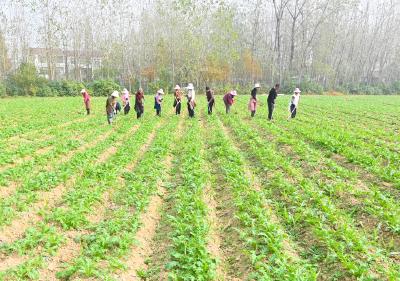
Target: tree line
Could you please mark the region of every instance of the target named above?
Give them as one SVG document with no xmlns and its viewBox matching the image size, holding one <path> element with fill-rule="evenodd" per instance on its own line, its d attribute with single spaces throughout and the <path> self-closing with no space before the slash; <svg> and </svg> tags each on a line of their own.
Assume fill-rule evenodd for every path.
<svg viewBox="0 0 400 281">
<path fill-rule="evenodd" d="M 28 47 L 37 46 L 47 49 L 46 60 L 49 67 L 49 80 L 55 80 L 54 67 L 57 58 L 52 50 L 59 49 L 72 51 L 76 56 L 98 52 L 102 55 L 102 67 L 94 71 L 90 80 L 113 80 L 131 89 L 141 86 L 147 89 L 160 88 L 169 89 L 176 84 L 194 83 L 198 87 L 209 85 L 222 90 L 246 86 L 258 82 L 270 86 L 278 82 L 289 89 L 298 86 L 308 92 L 320 93 L 327 91 L 374 94 L 388 94 L 400 92 L 400 35 L 398 31 L 400 24 L 400 1 L 394 0 L 191 0 L 84 0 L 2 0 L 6 3 L 0 9 L 0 77 L 4 79 L 17 73 L 21 64 L 28 62 Z M 71 72 L 66 79 L 82 82 L 83 78 L 77 73 Z"/>
</svg>

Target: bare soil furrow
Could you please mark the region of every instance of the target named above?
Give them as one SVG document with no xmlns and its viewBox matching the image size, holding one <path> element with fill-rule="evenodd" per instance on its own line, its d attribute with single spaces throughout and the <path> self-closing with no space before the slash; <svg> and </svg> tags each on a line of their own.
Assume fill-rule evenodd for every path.
<svg viewBox="0 0 400 281">
<path fill-rule="evenodd" d="M 21 237 L 28 227 L 42 220 L 42 217 L 39 212 L 45 208 L 50 209 L 57 205 L 65 192 L 67 190 L 73 186 L 78 178 L 84 173 L 81 169 L 78 173 L 72 176 L 65 182 L 48 191 L 39 192 L 38 197 L 40 200 L 33 205 L 29 210 L 20 214 L 18 218 L 11 223 L 11 225 L 4 227 L 0 234 L 0 241 L 9 243 Z M 111 135 L 111 131 L 102 135 L 92 142 L 82 146 L 68 157 L 71 158 L 73 154 L 78 153 L 95 146 Z M 103 153 L 101 161 L 105 161 L 107 158 Z M 133 131 L 139 127 L 135 126 L 132 130 Z M 63 159 L 64 162 L 69 160 Z M 98 159 L 96 163 L 100 163 Z M 114 154 L 115 150 L 113 150 Z"/>
<path fill-rule="evenodd" d="M 67 239 L 66 243 L 59 249 L 55 256 L 51 257 L 48 266 L 40 271 L 41 275 L 47 280 L 55 280 L 55 275 L 58 271 L 62 270 L 64 265 L 72 261 L 73 259 L 78 257 L 81 251 L 81 244 L 75 242 L 76 239 L 74 239 L 89 233 L 87 230 L 75 230 L 74 237 Z M 93 207 L 93 209 L 97 210 L 87 217 L 89 224 L 94 226 L 107 218 L 107 213 L 115 207 L 112 199 L 116 189 L 106 191 L 103 195 L 101 203 Z M 160 122 L 153 130 L 147 138 L 146 142 L 141 146 L 140 150 L 134 160 L 123 169 L 129 171 L 134 169 L 147 150 L 148 150 L 156 135 L 157 128 L 161 126 Z M 117 149 L 123 143 L 121 142 L 107 150 L 107 153 L 103 153 L 97 160 L 98 164 L 106 162 L 110 156 L 116 153 Z M 138 125 L 127 134 L 130 135 L 138 128 Z M 119 177 L 117 182 L 122 183 Z M 65 253 L 69 253 L 67 257 L 65 257 Z M 50 272 L 49 268 L 53 269 Z"/>
<path fill-rule="evenodd" d="M 150 200 L 149 206 L 145 213 L 141 214 L 140 220 L 143 226 L 139 230 L 136 235 L 136 243 L 131 249 L 131 255 L 127 258 L 126 263 L 128 266 L 127 270 L 114 277 L 118 280 L 124 281 L 133 280 L 141 280 L 140 276 L 137 274 L 138 270 L 147 270 L 147 266 L 146 261 L 148 257 L 150 257 L 153 252 L 151 245 L 155 235 L 157 227 L 161 218 L 160 209 L 164 202 L 164 197 L 167 191 L 163 186 L 163 182 L 158 182 L 158 193 L 153 196 Z M 165 166 L 168 170 L 172 162 L 172 157 L 168 156 L 165 162 Z"/>
</svg>

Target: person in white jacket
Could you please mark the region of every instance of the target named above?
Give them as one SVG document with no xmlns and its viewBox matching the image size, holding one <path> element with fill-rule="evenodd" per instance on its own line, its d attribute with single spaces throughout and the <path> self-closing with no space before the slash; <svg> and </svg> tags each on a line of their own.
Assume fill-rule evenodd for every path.
<svg viewBox="0 0 400 281">
<path fill-rule="evenodd" d="M 288 121 L 291 117 L 292 119 L 296 117 L 298 107 L 300 98 L 300 94 L 301 92 L 299 88 L 296 88 L 294 91 L 294 93 L 291 98 L 291 100 L 289 104 L 289 114 Z"/>
<path fill-rule="evenodd" d="M 195 114 L 195 108 L 196 104 L 195 99 L 195 92 L 194 87 L 192 83 L 189 83 L 187 89 L 188 90 L 187 97 L 188 102 L 187 103 L 188 107 L 189 117 L 193 118 Z"/>
</svg>

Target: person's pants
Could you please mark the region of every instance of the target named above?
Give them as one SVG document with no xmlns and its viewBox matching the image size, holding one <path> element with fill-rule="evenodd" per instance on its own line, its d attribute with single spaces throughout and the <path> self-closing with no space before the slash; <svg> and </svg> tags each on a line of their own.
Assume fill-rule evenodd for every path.
<svg viewBox="0 0 400 281">
<path fill-rule="evenodd" d="M 213 111 L 214 101 L 210 101 L 208 104 L 208 114 L 211 115 Z"/>
<path fill-rule="evenodd" d="M 275 105 L 273 102 L 268 102 L 268 119 L 271 120 L 273 119 L 273 113 Z"/>
<path fill-rule="evenodd" d="M 86 108 L 87 114 L 88 115 L 90 115 L 90 108 Z"/>
<path fill-rule="evenodd" d="M 112 124 L 114 116 L 114 113 L 109 113 L 108 112 L 107 117 L 108 124 Z"/>
<path fill-rule="evenodd" d="M 141 118 L 144 112 L 144 108 L 143 105 L 140 105 L 136 104 L 135 106 L 135 110 L 137 114 L 137 119 Z"/>
<path fill-rule="evenodd" d="M 227 104 L 225 104 L 226 108 L 226 114 L 229 114 L 230 113 L 231 105 Z"/>
<path fill-rule="evenodd" d="M 195 114 L 194 107 L 193 109 L 191 105 L 188 101 L 188 109 L 189 117 L 193 118 Z"/>
<path fill-rule="evenodd" d="M 130 109 L 130 105 L 128 103 L 124 108 L 124 113 L 125 115 L 129 113 Z"/>
<path fill-rule="evenodd" d="M 290 109 L 291 114 L 291 118 L 295 118 L 297 113 L 297 109 L 295 105 L 293 104 L 291 104 Z"/>
<path fill-rule="evenodd" d="M 181 113 L 181 102 L 178 102 L 176 105 L 175 109 L 176 111 L 176 115 L 180 115 Z"/>
<path fill-rule="evenodd" d="M 256 112 L 257 111 L 251 111 L 251 117 L 254 117 Z"/>
<path fill-rule="evenodd" d="M 156 109 L 156 114 L 157 116 L 161 116 L 161 107 L 160 109 Z"/>
</svg>

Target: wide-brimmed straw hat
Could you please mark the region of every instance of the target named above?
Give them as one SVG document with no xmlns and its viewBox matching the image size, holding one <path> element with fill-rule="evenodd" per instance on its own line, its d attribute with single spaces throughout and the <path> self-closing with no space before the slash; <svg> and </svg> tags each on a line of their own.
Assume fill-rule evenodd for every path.
<svg viewBox="0 0 400 281">
<path fill-rule="evenodd" d="M 237 93 L 234 89 L 232 92 L 231 90 L 231 95 L 236 96 L 237 94 Z"/>
<path fill-rule="evenodd" d="M 124 94 L 129 94 L 129 92 L 125 87 L 122 92 Z"/>
<path fill-rule="evenodd" d="M 298 88 L 297 87 L 294 91 L 294 93 L 301 93 L 300 89 Z"/>
<path fill-rule="evenodd" d="M 182 88 L 178 85 L 176 85 L 174 89 L 175 90 L 180 90 Z"/>
<path fill-rule="evenodd" d="M 191 83 L 189 83 L 187 87 L 188 90 L 193 90 L 194 88 L 193 84 Z"/>
<path fill-rule="evenodd" d="M 159 94 L 163 95 L 164 93 L 163 89 L 160 89 L 156 92 Z"/>
<path fill-rule="evenodd" d="M 254 87 L 255 88 L 261 88 L 260 84 L 258 83 L 256 83 Z"/>
<path fill-rule="evenodd" d="M 118 98 L 119 96 L 119 92 L 118 91 L 114 91 L 111 95 L 113 97 Z"/>
<path fill-rule="evenodd" d="M 82 89 L 80 93 L 82 93 L 80 94 L 86 93 L 86 89 Z"/>
</svg>

